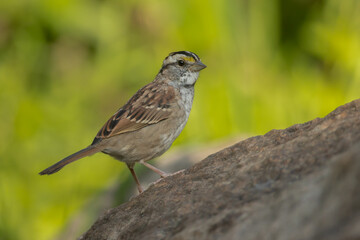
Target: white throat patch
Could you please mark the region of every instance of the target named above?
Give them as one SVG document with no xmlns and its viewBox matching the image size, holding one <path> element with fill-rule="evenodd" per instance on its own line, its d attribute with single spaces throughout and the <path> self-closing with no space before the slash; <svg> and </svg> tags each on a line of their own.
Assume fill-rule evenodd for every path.
<svg viewBox="0 0 360 240">
<path fill-rule="evenodd" d="M 199 76 L 199 72 L 186 72 L 180 79 L 181 83 L 184 85 L 194 85 L 196 82 Z"/>
</svg>

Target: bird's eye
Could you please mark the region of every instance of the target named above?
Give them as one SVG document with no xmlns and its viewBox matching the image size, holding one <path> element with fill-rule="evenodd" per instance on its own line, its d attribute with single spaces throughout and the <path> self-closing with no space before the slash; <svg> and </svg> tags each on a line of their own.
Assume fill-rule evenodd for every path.
<svg viewBox="0 0 360 240">
<path fill-rule="evenodd" d="M 184 66 L 185 63 L 184 60 L 179 60 L 178 63 L 179 66 Z"/>
</svg>

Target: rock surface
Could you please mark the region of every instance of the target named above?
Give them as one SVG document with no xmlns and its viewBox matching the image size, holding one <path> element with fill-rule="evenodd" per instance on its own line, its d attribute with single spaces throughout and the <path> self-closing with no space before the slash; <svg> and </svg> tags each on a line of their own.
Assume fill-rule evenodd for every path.
<svg viewBox="0 0 360 240">
<path fill-rule="evenodd" d="M 198 239 L 240 239 L 244 240 L 277 239 L 311 239 L 315 240 L 360 239 L 360 99 L 338 108 L 327 116 L 302 124 L 298 124 L 283 130 L 273 130 L 264 135 L 250 138 L 209 156 L 189 169 L 160 181 L 150 187 L 140 195 L 114 209 L 107 210 L 80 239 L 174 239 L 179 240 Z"/>
</svg>

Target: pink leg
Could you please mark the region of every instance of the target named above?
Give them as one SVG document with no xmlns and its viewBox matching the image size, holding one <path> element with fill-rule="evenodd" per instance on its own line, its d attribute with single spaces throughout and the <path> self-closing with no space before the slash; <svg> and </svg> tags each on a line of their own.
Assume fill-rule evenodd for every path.
<svg viewBox="0 0 360 240">
<path fill-rule="evenodd" d="M 142 187 L 137 177 L 133 168 L 133 165 L 131 165 L 127 164 L 128 167 L 137 185 L 137 186 L 139 193 L 142 193 L 143 191 Z"/>
<path fill-rule="evenodd" d="M 170 175 L 170 174 L 167 173 L 145 162 L 141 161 L 139 162 L 145 166 L 158 174 L 163 178 L 164 178 Z"/>
</svg>

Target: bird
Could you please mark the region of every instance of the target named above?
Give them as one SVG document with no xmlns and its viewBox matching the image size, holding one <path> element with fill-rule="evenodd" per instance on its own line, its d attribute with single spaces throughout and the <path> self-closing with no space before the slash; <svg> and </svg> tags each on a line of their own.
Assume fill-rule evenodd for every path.
<svg viewBox="0 0 360 240">
<path fill-rule="evenodd" d="M 137 163 L 141 164 L 160 175 L 160 177 L 164 178 L 171 175 L 146 162 L 157 157 L 158 157 L 168 150 L 184 128 L 188 120 L 192 106 L 194 95 L 194 87 L 199 76 L 199 72 L 207 67 L 194 52 L 187 51 L 172 52 L 164 59 L 160 70 L 153 81 L 149 83 L 140 89 L 128 100 L 126 104 L 113 114 L 98 132 L 93 141 L 89 146 L 69 156 L 40 172 L 39 175 L 49 175 L 57 172 L 70 163 L 90 155 L 100 152 L 107 154 L 119 161 L 126 163 L 129 170 L 136 183 L 139 193 L 144 192 L 134 170 L 134 165 Z"/>
</svg>

